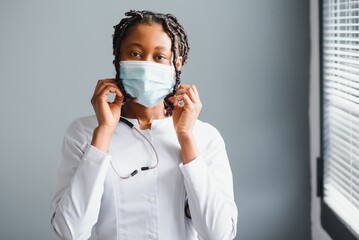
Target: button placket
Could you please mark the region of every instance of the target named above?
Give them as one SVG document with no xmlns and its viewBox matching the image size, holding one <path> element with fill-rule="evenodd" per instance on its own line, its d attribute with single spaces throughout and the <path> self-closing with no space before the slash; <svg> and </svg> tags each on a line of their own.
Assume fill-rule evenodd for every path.
<svg viewBox="0 0 359 240">
<path fill-rule="evenodd" d="M 149 232 L 148 235 L 148 239 L 150 240 L 154 240 L 159 239 L 155 236 L 157 235 L 151 232 Z"/>
<path fill-rule="evenodd" d="M 148 211 L 150 222 L 149 220 L 148 227 L 148 239 L 158 239 L 158 219 L 157 198 L 157 168 L 146 171 L 146 182 L 147 188 L 146 186 L 147 191 L 146 195 L 147 201 Z M 152 133 L 148 132 L 149 138 L 152 143 L 153 143 L 151 134 Z M 151 161 L 153 162 L 149 162 L 149 166 L 153 166 L 155 160 Z"/>
</svg>

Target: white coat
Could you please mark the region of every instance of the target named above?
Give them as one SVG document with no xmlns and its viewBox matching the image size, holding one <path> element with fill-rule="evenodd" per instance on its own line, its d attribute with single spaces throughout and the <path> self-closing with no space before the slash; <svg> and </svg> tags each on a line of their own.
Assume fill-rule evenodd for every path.
<svg viewBox="0 0 359 240">
<path fill-rule="evenodd" d="M 153 144 L 158 154 L 160 162 L 156 168 L 146 171 L 141 171 L 133 177 L 126 179 L 121 179 L 113 168 L 122 176 L 126 176 L 135 170 L 145 166 L 153 166 L 156 161 L 151 148 L 144 138 L 122 122 L 119 123 L 112 137 L 108 155 L 90 145 L 94 128 L 98 125 L 95 115 L 77 119 L 70 125 L 64 138 L 61 158 L 57 174 L 56 186 L 51 209 L 51 223 L 58 236 L 62 239 L 88 239 L 94 227 L 98 239 L 105 240 L 124 240 L 151 239 L 178 240 L 211 239 L 220 240 L 233 239 L 236 234 L 237 216 L 238 212 L 234 200 L 232 175 L 223 140 L 218 131 L 210 125 L 197 120 L 193 132 L 199 151 L 199 156 L 190 163 L 183 165 L 181 159 L 181 151 L 173 125 L 171 117 L 159 120 L 154 120 L 150 129 L 141 131 Z M 187 218 L 184 210 L 187 198 L 192 219 Z M 132 123 L 139 129 L 137 119 L 127 119 Z"/>
</svg>

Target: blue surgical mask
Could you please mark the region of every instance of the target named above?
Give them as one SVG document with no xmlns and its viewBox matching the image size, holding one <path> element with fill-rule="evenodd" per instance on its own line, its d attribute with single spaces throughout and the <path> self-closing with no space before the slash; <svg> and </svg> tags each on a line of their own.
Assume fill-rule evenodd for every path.
<svg viewBox="0 0 359 240">
<path fill-rule="evenodd" d="M 144 106 L 149 107 L 157 105 L 160 102 L 172 91 L 175 84 L 174 67 L 172 66 L 146 61 L 120 61 L 120 78 L 122 82 L 127 93 L 136 98 L 138 103 Z"/>
</svg>

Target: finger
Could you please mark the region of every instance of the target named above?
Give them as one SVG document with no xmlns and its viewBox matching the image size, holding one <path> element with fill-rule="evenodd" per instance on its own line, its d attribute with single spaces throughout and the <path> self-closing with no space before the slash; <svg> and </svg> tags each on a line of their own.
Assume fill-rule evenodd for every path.
<svg viewBox="0 0 359 240">
<path fill-rule="evenodd" d="M 180 85 L 180 86 L 177 91 L 176 94 L 177 96 L 177 94 L 180 95 L 178 94 L 188 93 L 190 89 L 193 89 L 196 95 L 199 96 L 197 89 L 195 85 Z"/>
<path fill-rule="evenodd" d="M 177 91 L 175 95 L 181 95 L 187 93 L 187 89 L 181 89 L 177 90 Z"/>
<path fill-rule="evenodd" d="M 176 100 L 177 100 L 175 96 L 172 96 L 168 98 L 169 101 L 173 104 L 174 104 Z"/>
<path fill-rule="evenodd" d="M 103 80 L 98 80 L 98 81 L 95 88 L 95 93 L 96 91 L 99 92 L 96 90 L 100 89 L 102 90 L 104 85 L 108 84 L 112 84 L 117 85 L 114 79 L 101 79 Z"/>
<path fill-rule="evenodd" d="M 197 89 L 195 85 L 192 85 L 192 88 L 199 100 L 199 94 Z"/>
<path fill-rule="evenodd" d="M 97 96 L 98 96 L 99 99 L 106 100 L 107 102 L 108 94 L 111 93 L 115 93 L 117 97 L 118 95 L 119 97 L 123 96 L 121 92 L 120 91 L 116 85 L 116 87 L 109 85 L 107 86 L 100 91 Z"/>
<path fill-rule="evenodd" d="M 114 100 L 113 103 L 118 105 L 122 105 L 122 104 L 124 97 L 121 91 L 120 90 L 115 92 L 116 95 Z"/>
<path fill-rule="evenodd" d="M 187 94 L 186 94 L 182 95 L 183 100 L 182 98 L 182 100 L 184 103 L 184 105 L 180 107 L 187 107 L 192 108 L 194 104 L 190 98 Z"/>
<path fill-rule="evenodd" d="M 180 108 L 184 106 L 180 106 L 179 102 L 182 101 L 183 101 L 183 97 L 178 98 L 175 96 L 173 96 L 169 98 L 170 102 L 172 103 L 175 108 Z"/>
<path fill-rule="evenodd" d="M 191 99 L 187 94 L 181 94 L 183 95 L 176 96 L 174 101 L 174 105 L 178 107 L 187 107 L 185 106 L 191 107 L 195 104 L 194 103 Z"/>
<path fill-rule="evenodd" d="M 200 101 L 199 97 L 198 96 L 195 92 L 194 88 L 190 88 L 188 91 L 188 94 L 187 94 L 190 98 L 192 102 L 197 103 L 201 102 Z"/>
<path fill-rule="evenodd" d="M 109 85 L 113 86 L 117 86 L 117 83 L 115 81 L 111 80 L 108 81 L 102 80 L 101 81 L 100 80 L 96 86 L 96 89 L 98 89 L 102 90 L 105 86 Z"/>
<path fill-rule="evenodd" d="M 181 84 L 181 86 L 180 84 L 178 88 L 181 89 L 187 89 L 191 87 L 193 85 L 185 84 Z"/>
<path fill-rule="evenodd" d="M 183 88 L 179 90 L 178 90 L 175 95 L 175 97 L 179 100 L 183 100 L 183 97 L 182 96 L 188 93 L 188 90 L 184 88 Z"/>
<path fill-rule="evenodd" d="M 182 100 L 183 100 L 184 96 L 186 93 L 182 93 L 184 94 L 176 94 L 174 97 L 175 99 L 179 101 Z"/>
<path fill-rule="evenodd" d="M 102 79 L 98 80 L 97 85 L 100 85 L 107 82 L 114 82 L 115 84 L 115 78 L 109 78 L 107 79 Z"/>
<path fill-rule="evenodd" d="M 100 95 L 101 92 L 103 92 L 103 90 L 109 87 L 113 88 L 118 89 L 119 92 L 120 90 L 116 84 L 110 83 L 105 83 L 99 86 L 98 87 L 95 92 L 94 94 L 97 96 Z M 116 93 L 115 91 L 114 93 Z"/>
</svg>

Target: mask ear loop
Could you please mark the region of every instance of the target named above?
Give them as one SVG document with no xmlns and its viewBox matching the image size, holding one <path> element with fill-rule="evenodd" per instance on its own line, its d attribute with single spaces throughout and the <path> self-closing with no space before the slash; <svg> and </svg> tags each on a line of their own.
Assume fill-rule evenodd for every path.
<svg viewBox="0 0 359 240">
<path fill-rule="evenodd" d="M 152 149 L 155 154 L 156 158 L 156 164 L 153 166 L 149 166 L 141 167 L 141 171 L 145 171 L 156 168 L 157 167 L 159 163 L 159 159 L 158 154 L 154 146 L 148 138 L 140 131 L 129 121 L 126 119 L 122 117 L 120 117 L 120 121 L 124 123 L 128 126 L 133 130 L 140 134 L 150 145 Z M 127 179 L 134 176 L 138 173 L 138 170 L 134 170 L 130 175 L 125 177 L 121 176 L 117 170 L 116 169 L 113 162 L 112 163 L 112 158 L 110 161 L 112 167 L 118 176 L 122 179 Z"/>
</svg>

